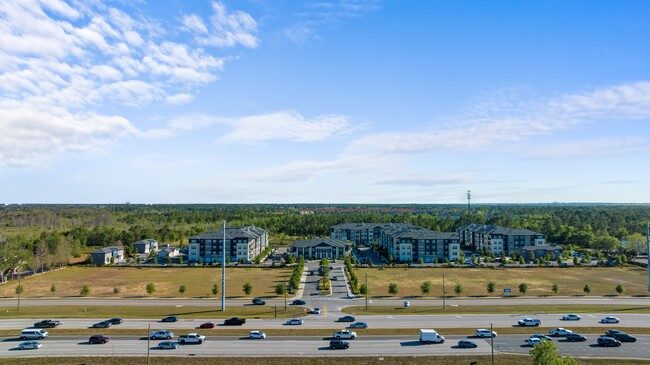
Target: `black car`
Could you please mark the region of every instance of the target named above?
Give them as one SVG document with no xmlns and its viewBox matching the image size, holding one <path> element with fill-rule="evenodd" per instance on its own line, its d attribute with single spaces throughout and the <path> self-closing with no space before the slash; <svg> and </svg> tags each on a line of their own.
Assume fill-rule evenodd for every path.
<svg viewBox="0 0 650 365">
<path fill-rule="evenodd" d="M 611 337 L 606 336 L 602 336 L 597 339 L 597 344 L 601 346 L 610 347 L 617 347 L 621 346 L 621 342 Z"/>
<path fill-rule="evenodd" d="M 243 325 L 246 321 L 246 319 L 237 317 L 234 317 L 227 319 L 224 321 L 224 325 Z"/>
<path fill-rule="evenodd" d="M 58 326 L 62 324 L 61 322 L 52 320 L 42 320 L 42 321 L 34 323 L 34 327 L 39 328 L 53 328 Z"/>
<path fill-rule="evenodd" d="M 112 318 L 106 321 L 110 322 L 113 325 L 118 325 L 122 323 L 123 323 L 123 319 L 119 318 Z"/>
<path fill-rule="evenodd" d="M 351 316 L 343 316 L 345 317 L 341 317 L 336 321 L 339 322 L 354 322 L 356 321 L 355 317 Z"/>
<path fill-rule="evenodd" d="M 109 338 L 105 336 L 101 335 L 94 335 L 90 337 L 88 342 L 92 344 L 104 344 L 108 342 L 109 342 Z"/>
<path fill-rule="evenodd" d="M 165 322 L 177 322 L 178 320 L 179 319 L 175 316 L 169 316 L 164 318 L 160 321 Z"/>
<path fill-rule="evenodd" d="M 575 342 L 579 342 L 586 341 L 586 337 L 576 333 L 569 333 L 571 334 L 567 334 L 565 337 L 567 341 Z"/>
<path fill-rule="evenodd" d="M 266 303 L 263 299 L 259 298 L 254 298 L 252 301 L 253 304 L 256 305 L 265 305 Z"/>
<path fill-rule="evenodd" d="M 475 348 L 478 346 L 476 342 L 471 341 L 467 340 L 460 340 L 458 343 L 458 347 L 461 348 Z"/>
<path fill-rule="evenodd" d="M 612 329 L 605 331 L 605 336 L 611 337 L 615 337 L 613 336 L 618 333 L 623 333 L 623 332 L 618 330 Z"/>
<path fill-rule="evenodd" d="M 334 339 L 330 341 L 329 346 L 330 349 L 348 349 L 349 347 L 349 342 L 344 341 L 339 339 Z"/>
<path fill-rule="evenodd" d="M 295 300 L 290 304 L 295 305 L 306 305 L 306 302 L 303 300 L 298 299 L 296 300 Z"/>
<path fill-rule="evenodd" d="M 111 326 L 111 322 L 107 321 L 101 321 L 103 322 L 96 323 L 92 325 L 92 328 L 108 328 Z"/>
<path fill-rule="evenodd" d="M 614 333 L 612 337 L 617 340 L 621 342 L 636 342 L 637 340 L 635 337 L 623 332 L 617 332 L 619 333 Z"/>
</svg>

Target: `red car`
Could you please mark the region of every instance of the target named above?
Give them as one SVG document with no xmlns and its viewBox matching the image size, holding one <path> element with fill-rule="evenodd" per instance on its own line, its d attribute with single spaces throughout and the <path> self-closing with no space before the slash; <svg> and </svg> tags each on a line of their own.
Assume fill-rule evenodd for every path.
<svg viewBox="0 0 650 365">
<path fill-rule="evenodd" d="M 207 322 L 202 324 L 201 323 L 200 328 L 215 328 L 216 326 L 217 325 L 213 322 Z"/>
</svg>

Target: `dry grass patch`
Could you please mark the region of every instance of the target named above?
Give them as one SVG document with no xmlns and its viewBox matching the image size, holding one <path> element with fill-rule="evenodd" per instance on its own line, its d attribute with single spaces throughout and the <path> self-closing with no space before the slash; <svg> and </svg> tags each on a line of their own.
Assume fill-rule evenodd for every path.
<svg viewBox="0 0 650 365">
<path fill-rule="evenodd" d="M 496 285 L 495 296 L 501 295 L 504 288 L 510 288 L 513 295 L 519 295 L 518 288 L 520 283 L 528 283 L 527 296 L 539 296 L 554 295 L 551 288 L 555 282 L 559 285 L 558 295 L 584 295 L 583 288 L 588 284 L 591 288 L 591 295 L 601 296 L 606 295 L 616 295 L 615 287 L 620 283 L 625 287 L 625 295 L 647 295 L 647 271 L 643 268 L 632 266 L 608 268 L 597 267 L 573 268 L 382 268 L 357 268 L 357 274 L 361 279 L 368 273 L 368 283 L 371 297 L 389 297 L 388 286 L 391 282 L 398 283 L 399 297 L 421 296 L 420 285 L 426 281 L 431 281 L 432 285 L 430 296 L 442 296 L 442 275 L 445 274 L 445 289 L 448 296 L 454 296 L 454 285 L 461 284 L 464 289 L 462 296 L 488 296 L 486 289 L 488 282 L 493 281 Z"/>
<path fill-rule="evenodd" d="M 68 268 L 26 278 L 21 281 L 24 288 L 23 298 L 52 297 L 50 290 L 52 283 L 57 287 L 54 296 L 61 297 L 78 296 L 83 285 L 88 285 L 91 290 L 90 297 L 178 297 L 182 298 L 215 297 L 211 292 L 213 285 L 217 283 L 219 290 L 217 297 L 221 297 L 221 268 L 193 267 L 138 268 L 130 267 L 68 267 Z M 253 287 L 250 297 L 275 297 L 275 286 L 279 283 L 284 283 L 286 278 L 290 276 L 291 271 L 287 269 L 273 268 L 227 268 L 226 273 L 227 294 L 229 298 L 245 296 L 242 290 L 243 283 L 250 282 Z M 15 297 L 16 281 L 0 285 L 0 297 Z M 146 283 L 154 283 L 157 292 L 149 296 L 146 292 Z M 178 290 L 181 285 L 185 285 L 186 291 L 181 295 Z M 119 294 L 114 294 L 114 288 L 119 288 Z"/>
</svg>

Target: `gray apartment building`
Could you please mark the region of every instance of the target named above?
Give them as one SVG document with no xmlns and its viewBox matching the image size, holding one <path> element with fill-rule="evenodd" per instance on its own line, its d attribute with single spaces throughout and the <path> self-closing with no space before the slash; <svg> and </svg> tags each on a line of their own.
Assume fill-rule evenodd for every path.
<svg viewBox="0 0 650 365">
<path fill-rule="evenodd" d="M 422 260 L 427 263 L 435 263 L 447 259 L 450 261 L 458 260 L 460 253 L 460 245 L 458 233 L 452 232 L 436 232 L 424 228 L 411 225 L 394 225 L 389 228 L 382 231 L 379 242 L 381 247 L 385 249 L 395 260 L 403 262 L 412 262 Z"/>
<path fill-rule="evenodd" d="M 370 246 L 375 242 L 379 242 L 382 231 L 386 230 L 393 226 L 398 225 L 405 227 L 418 227 L 407 223 L 396 224 L 394 223 L 342 223 L 331 227 L 330 228 L 330 238 L 344 241 L 348 241 L 359 246 Z"/>
<path fill-rule="evenodd" d="M 521 254 L 523 248 L 531 246 L 542 246 L 546 245 L 545 236 L 542 234 L 528 229 L 518 228 L 508 228 L 495 225 L 489 225 L 471 224 L 457 230 L 461 243 L 477 251 L 484 249 L 492 252 L 498 256 L 503 250 L 508 256 L 516 252 Z"/>
<path fill-rule="evenodd" d="M 226 227 L 226 255 L 232 261 L 237 261 L 243 258 L 247 262 L 253 261 L 268 245 L 268 231 L 254 226 L 245 226 L 243 227 Z M 200 257 L 203 263 L 218 263 L 222 262 L 223 248 L 223 230 L 218 230 L 200 234 L 189 238 L 188 251 L 188 258 L 189 262 L 198 262 Z"/>
</svg>

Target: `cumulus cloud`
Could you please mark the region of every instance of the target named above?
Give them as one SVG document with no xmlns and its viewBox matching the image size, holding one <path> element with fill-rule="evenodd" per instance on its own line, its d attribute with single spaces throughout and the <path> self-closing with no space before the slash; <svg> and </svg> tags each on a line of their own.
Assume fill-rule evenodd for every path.
<svg viewBox="0 0 650 365">
<path fill-rule="evenodd" d="M 62 0 L 23 0 L 0 2 L 0 98 L 3 120 L 0 124 L 3 146 L 12 146 L 14 152 L 6 148 L 0 153 L 0 165 L 7 164 L 15 165 L 35 163 L 48 154 L 42 153 L 42 146 L 48 146 L 51 152 L 88 150 L 84 141 L 95 141 L 99 147 L 116 140 L 108 135 L 113 132 L 117 137 L 127 135 L 142 135 L 135 126 L 123 117 L 104 115 L 93 110 L 106 106 L 124 106 L 140 108 L 162 101 L 172 105 L 189 103 L 194 97 L 187 91 L 218 79 L 216 73 L 223 69 L 223 59 L 212 56 L 204 50 L 170 39 L 155 20 L 140 15 L 134 16 L 100 1 L 73 4 Z M 253 20 L 238 12 L 226 12 L 225 7 L 217 7 L 221 12 L 216 14 L 234 29 L 250 29 Z M 33 134 L 55 142 L 28 143 L 18 139 L 25 129 L 19 126 L 20 123 L 35 129 Z M 200 23 L 188 21 L 187 24 L 198 27 Z"/>
<path fill-rule="evenodd" d="M 195 14 L 183 16 L 181 29 L 193 33 L 195 38 L 198 43 L 205 46 L 222 47 L 233 47 L 239 45 L 250 48 L 254 48 L 258 46 L 259 40 L 257 36 L 257 23 L 251 15 L 242 11 L 231 11 L 221 2 L 213 2 L 212 7 L 213 13 L 206 24 L 201 17 Z"/>
</svg>

